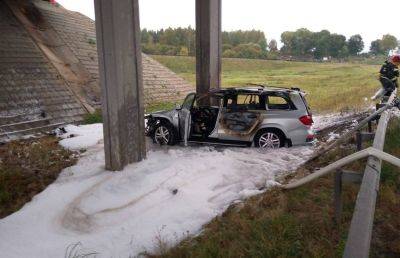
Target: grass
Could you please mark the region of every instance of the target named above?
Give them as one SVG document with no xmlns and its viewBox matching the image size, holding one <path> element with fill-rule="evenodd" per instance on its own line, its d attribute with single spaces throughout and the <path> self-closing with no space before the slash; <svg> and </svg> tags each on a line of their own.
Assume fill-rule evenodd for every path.
<svg viewBox="0 0 400 258">
<path fill-rule="evenodd" d="M 400 212 L 400 168 L 394 166 L 385 162 L 383 165 L 381 177 L 381 186 L 378 198 L 378 210 L 375 216 L 375 228 L 372 243 L 372 257 L 400 257 L 400 219 L 398 215 Z M 385 151 L 397 157 L 400 157 L 400 139 L 399 135 L 400 131 L 400 122 L 397 121 L 390 127 L 385 144 Z"/>
<path fill-rule="evenodd" d="M 101 110 L 100 109 L 96 109 L 94 113 L 87 113 L 84 118 L 84 124 L 92 124 L 101 123 L 103 122 Z"/>
<path fill-rule="evenodd" d="M 161 103 L 156 103 L 152 105 L 147 106 L 145 109 L 145 113 L 150 113 L 161 110 L 167 110 L 172 109 L 175 107 L 175 103 L 167 102 L 163 102 Z M 98 109 L 93 113 L 87 113 L 84 118 L 83 123 L 85 124 L 89 124 L 102 123 L 103 121 L 102 114 L 100 109 Z"/>
<path fill-rule="evenodd" d="M 205 226 L 203 233 L 193 238 L 188 238 L 175 247 L 158 255 L 148 255 L 152 257 L 304 257 L 341 257 L 343 252 L 359 186 L 355 184 L 345 184 L 343 193 L 344 207 L 340 223 L 336 224 L 333 219 L 333 176 L 329 175 L 297 189 L 286 191 L 274 189 L 263 194 L 249 199 L 239 206 L 232 206 L 222 215 L 216 218 Z M 400 174 L 398 169 L 385 164 L 382 173 L 382 181 L 375 214 L 375 222 L 372 242 L 371 257 L 400 257 L 400 216 Z M 398 136 L 400 129 L 400 121 L 394 121 L 387 134 L 386 151 L 400 157 L 400 140 Z M 320 167 L 352 151 L 342 149 L 330 153 L 322 159 L 299 170 L 297 176 L 307 173 L 308 169 L 312 167 Z M 359 162 L 350 166 L 352 170 L 361 171 L 365 168 L 365 162 Z"/>
<path fill-rule="evenodd" d="M 175 107 L 175 103 L 167 102 L 161 102 L 163 103 L 159 103 L 151 105 L 145 108 L 145 113 L 151 113 L 160 110 L 169 110 L 174 108 Z"/>
<path fill-rule="evenodd" d="M 61 170 L 75 164 L 76 159 L 72 152 L 65 150 L 58 144 L 58 138 L 49 136 L 38 139 L 24 140 L 10 142 L 0 146 L 0 219 L 20 209 L 23 205 L 31 200 L 34 196 L 42 191 L 56 179 Z"/>
<path fill-rule="evenodd" d="M 234 59 L 223 59 L 222 70 L 222 83 L 223 87 L 236 86 L 243 86 L 248 83 L 258 83 L 276 86 L 292 87 L 297 86 L 304 90 L 309 94 L 308 99 L 312 109 L 319 113 L 323 113 L 335 111 L 342 111 L 362 109 L 372 104 L 367 102 L 363 98 L 372 96 L 380 86 L 377 77 L 379 66 L 360 63 L 325 63 L 297 62 L 266 60 Z M 195 83 L 195 59 L 191 57 L 161 56 L 152 56 L 157 60 L 194 85 Z"/>
</svg>

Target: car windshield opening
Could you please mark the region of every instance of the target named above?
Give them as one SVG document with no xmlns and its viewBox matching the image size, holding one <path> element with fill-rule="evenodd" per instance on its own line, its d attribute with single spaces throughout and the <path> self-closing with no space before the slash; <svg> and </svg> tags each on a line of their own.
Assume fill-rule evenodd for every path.
<svg viewBox="0 0 400 258">
<path fill-rule="evenodd" d="M 191 94 L 189 94 L 185 99 L 182 105 L 182 109 L 186 109 L 190 110 L 192 107 L 196 95 L 193 93 Z"/>
</svg>

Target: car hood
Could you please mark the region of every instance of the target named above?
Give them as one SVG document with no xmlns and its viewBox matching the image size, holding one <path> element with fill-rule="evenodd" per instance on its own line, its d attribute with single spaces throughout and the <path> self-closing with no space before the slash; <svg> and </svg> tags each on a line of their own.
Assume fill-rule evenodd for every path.
<svg viewBox="0 0 400 258">
<path fill-rule="evenodd" d="M 175 109 L 171 110 L 167 110 L 157 111 L 150 114 L 149 115 L 156 117 L 173 117 L 173 115 L 177 113 L 177 110 Z"/>
</svg>

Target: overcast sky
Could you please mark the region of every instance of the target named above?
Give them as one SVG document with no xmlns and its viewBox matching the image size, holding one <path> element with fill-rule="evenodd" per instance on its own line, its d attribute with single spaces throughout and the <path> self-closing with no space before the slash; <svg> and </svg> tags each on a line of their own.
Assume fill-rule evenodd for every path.
<svg viewBox="0 0 400 258">
<path fill-rule="evenodd" d="M 371 41 L 381 37 L 385 34 L 390 33 L 400 39 L 400 0 L 392 0 L 369 1 L 357 0 L 336 0 L 332 1 L 314 0 L 294 0 L 278 1 L 256 0 L 222 0 L 222 30 L 255 29 L 264 31 L 268 40 L 273 38 L 279 41 L 281 33 L 288 30 L 295 30 L 303 27 L 315 31 L 326 29 L 334 33 L 342 34 L 348 37 L 355 34 L 361 34 L 368 48 Z M 178 27 L 195 26 L 195 0 L 139 0 L 140 4 L 141 28 L 156 29 L 171 27 Z M 68 9 L 80 12 L 94 19 L 93 0 L 57 0 L 62 5 Z"/>
</svg>

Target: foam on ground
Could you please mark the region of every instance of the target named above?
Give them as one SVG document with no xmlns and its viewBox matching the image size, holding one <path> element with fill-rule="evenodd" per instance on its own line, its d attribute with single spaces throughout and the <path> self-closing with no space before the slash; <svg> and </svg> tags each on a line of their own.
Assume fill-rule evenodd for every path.
<svg viewBox="0 0 400 258">
<path fill-rule="evenodd" d="M 141 251 L 156 251 L 159 238 L 171 246 L 189 234 L 199 234 L 203 225 L 218 215 L 222 214 L 231 203 L 261 193 L 271 186 L 275 185 L 275 179 L 282 174 L 293 171 L 305 161 L 312 153 L 312 147 L 300 147 L 262 152 L 254 148 L 172 147 L 152 147 L 146 160 L 126 167 L 124 171 L 115 173 L 104 170 L 104 157 L 102 141 L 102 125 L 66 126 L 68 132 L 60 143 L 62 146 L 76 150 L 87 148 L 85 155 L 79 160 L 78 164 L 63 171 L 56 182 L 51 185 L 20 210 L 10 216 L 0 220 L 0 248 L 2 256 L 10 258 L 23 257 L 62 257 L 73 247 L 81 254 L 97 252 L 97 257 L 126 257 L 138 255 Z"/>
</svg>

